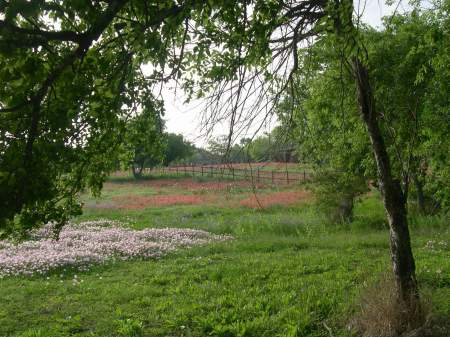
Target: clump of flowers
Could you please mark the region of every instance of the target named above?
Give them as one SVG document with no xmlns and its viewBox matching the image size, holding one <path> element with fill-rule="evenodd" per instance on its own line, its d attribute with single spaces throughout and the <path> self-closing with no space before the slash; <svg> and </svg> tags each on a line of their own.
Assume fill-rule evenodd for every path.
<svg viewBox="0 0 450 337">
<path fill-rule="evenodd" d="M 31 234 L 30 240 L 16 244 L 6 240 L 0 240 L 0 278 L 7 276 L 22 275 L 44 274 L 54 269 L 62 267 L 75 267 L 85 271 L 90 265 L 105 263 L 114 259 L 125 260 L 140 258 L 155 258 L 181 247 L 188 247 L 205 244 L 210 242 L 228 240 L 229 236 L 216 235 L 200 230 L 171 228 L 134 230 L 124 227 L 120 222 L 105 220 L 100 220 L 66 225 L 60 233 L 59 240 L 55 240 L 53 234 L 53 225 L 49 224 Z"/>
<path fill-rule="evenodd" d="M 448 246 L 448 242 L 443 240 L 428 240 L 424 248 L 434 251 L 445 250 L 447 250 L 449 245 Z"/>
</svg>

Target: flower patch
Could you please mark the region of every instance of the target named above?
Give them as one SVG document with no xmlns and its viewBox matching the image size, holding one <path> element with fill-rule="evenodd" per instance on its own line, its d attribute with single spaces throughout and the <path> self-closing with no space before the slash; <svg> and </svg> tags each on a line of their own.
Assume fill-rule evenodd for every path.
<svg viewBox="0 0 450 337">
<path fill-rule="evenodd" d="M 194 191 L 203 190 L 210 191 L 214 191 L 229 190 L 235 188 L 252 188 L 253 184 L 257 188 L 262 188 L 266 186 L 261 183 L 256 183 L 252 184 L 252 182 L 244 180 L 228 181 L 197 181 L 190 178 L 185 179 L 165 179 L 151 180 L 143 182 L 144 185 L 155 188 L 160 188 L 164 187 L 171 188 L 178 188 L 183 190 Z"/>
<path fill-rule="evenodd" d="M 99 221 L 86 222 L 79 224 L 68 224 L 62 230 L 58 241 L 52 238 L 52 224 L 47 225 L 37 231 L 33 232 L 30 240 L 17 244 L 4 240 L 0 242 L 0 278 L 7 276 L 22 275 L 44 274 L 54 269 L 62 267 L 74 267 L 87 270 L 92 264 L 101 264 L 115 259 L 126 260 L 140 258 L 146 259 L 159 257 L 180 247 L 189 247 L 206 244 L 210 242 L 228 240 L 229 236 L 216 235 L 200 230 L 171 228 L 135 230 L 123 227 L 121 223 L 103 220 Z"/>
</svg>

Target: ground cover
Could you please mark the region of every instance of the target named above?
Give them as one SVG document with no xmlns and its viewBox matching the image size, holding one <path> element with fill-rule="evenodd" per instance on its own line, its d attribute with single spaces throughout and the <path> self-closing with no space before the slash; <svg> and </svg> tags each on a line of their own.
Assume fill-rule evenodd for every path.
<svg viewBox="0 0 450 337">
<path fill-rule="evenodd" d="M 265 208 L 270 207 L 276 205 L 281 205 L 286 206 L 294 204 L 299 203 L 300 200 L 309 201 L 312 199 L 312 193 L 306 190 L 300 190 L 298 191 L 284 191 L 269 193 L 260 194 L 256 193 L 252 194 L 247 199 L 241 200 L 240 205 L 249 207 L 254 208 Z"/>
<path fill-rule="evenodd" d="M 203 192 L 170 186 L 150 187 L 147 180 L 141 183 L 111 181 L 106 187 L 102 202 L 107 202 L 118 196 L 131 195 L 150 196 L 171 194 L 201 196 L 211 193 L 230 201 L 231 207 L 210 203 L 190 205 L 168 205 L 123 210 L 114 204 L 109 208 L 94 207 L 99 200 L 86 195 L 85 214 L 74 221 L 78 223 L 105 218 L 126 223 L 134 230 L 171 227 L 200 229 L 210 233 L 231 235 L 233 239 L 169 252 L 163 258 L 122 261 L 118 260 L 94 266 L 85 271 L 74 268 L 62 268 L 43 275 L 7 277 L 0 280 L 0 336 L 259 336 L 331 336 L 351 336 L 347 328 L 348 319 L 356 308 L 359 294 L 389 268 L 388 237 L 382 205 L 376 192 L 366 197 L 357 206 L 354 223 L 343 226 L 330 225 L 323 214 L 317 213 L 310 199 L 289 205 L 273 205 L 261 210 L 231 203 L 245 199 L 252 193 L 252 188 L 241 187 Z M 450 316 L 450 259 L 448 219 L 442 216 L 428 218 L 411 215 L 412 236 L 419 280 L 425 294 L 431 298 L 437 313 Z M 294 188 L 276 189 L 261 187 L 258 191 L 263 195 L 282 193 L 296 193 Z"/>
<path fill-rule="evenodd" d="M 127 209 L 140 209 L 150 207 L 155 207 L 169 205 L 187 204 L 188 205 L 205 203 L 207 201 L 205 199 L 197 195 L 171 194 L 173 195 L 169 195 L 147 196 L 149 197 L 142 196 L 126 195 L 118 197 L 113 198 L 114 201 L 118 208 Z"/>
<path fill-rule="evenodd" d="M 60 268 L 73 268 L 85 271 L 97 264 L 104 264 L 114 259 L 123 260 L 129 260 L 139 258 L 158 258 L 180 247 L 189 247 L 206 244 L 214 241 L 227 240 L 232 237 L 215 235 L 200 230 L 171 228 L 134 230 L 126 227 L 126 224 L 116 221 L 98 220 L 75 224 L 71 223 L 64 226 L 58 234 L 58 240 L 55 239 L 55 227 L 51 222 L 38 230 L 32 231 L 29 240 L 17 243 L 7 240 L 0 240 L 0 278 L 11 276 L 41 274 L 45 274 Z"/>
<path fill-rule="evenodd" d="M 310 192 L 298 186 L 282 187 L 276 187 L 261 183 L 252 184 L 251 182 L 239 180 L 229 180 L 219 181 L 204 177 L 189 178 L 183 177 L 167 179 L 168 178 L 157 179 L 153 178 L 137 181 L 132 178 L 121 177 L 113 179 L 105 184 L 105 188 L 101 198 L 95 199 L 85 196 L 84 200 L 86 209 L 122 209 L 127 210 L 176 205 L 204 205 L 233 208 L 244 206 L 254 208 L 265 208 L 275 205 L 291 205 L 311 201 L 312 197 Z"/>
</svg>

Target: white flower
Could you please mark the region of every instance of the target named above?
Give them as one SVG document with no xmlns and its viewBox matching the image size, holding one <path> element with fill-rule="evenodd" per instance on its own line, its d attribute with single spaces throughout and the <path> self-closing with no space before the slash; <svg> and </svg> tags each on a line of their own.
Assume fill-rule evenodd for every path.
<svg viewBox="0 0 450 337">
<path fill-rule="evenodd" d="M 138 231 L 125 228 L 122 224 L 116 221 L 102 220 L 79 223 L 78 225 L 70 224 L 64 227 L 60 234 L 60 239 L 56 241 L 52 239 L 52 223 L 32 233 L 32 240 L 23 242 L 17 245 L 5 240 L 0 242 L 0 277 L 16 275 L 31 275 L 35 273 L 44 274 L 53 269 L 70 266 L 84 271 L 94 264 L 100 264 L 108 262 L 113 262 L 117 259 L 122 260 L 128 260 L 134 258 L 157 258 L 180 247 L 189 247 L 208 243 L 214 241 L 229 240 L 229 236 L 214 235 L 200 230 L 167 228 L 161 229 L 146 229 Z M 74 285 L 78 282 L 76 273 L 72 281 Z M 60 274 L 61 279 L 64 274 Z"/>
</svg>

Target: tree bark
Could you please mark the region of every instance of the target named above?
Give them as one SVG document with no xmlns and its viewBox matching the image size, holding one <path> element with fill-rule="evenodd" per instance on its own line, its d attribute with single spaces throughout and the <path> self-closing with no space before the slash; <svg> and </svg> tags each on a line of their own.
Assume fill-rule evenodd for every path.
<svg viewBox="0 0 450 337">
<path fill-rule="evenodd" d="M 144 163 L 138 163 L 134 162 L 132 165 L 132 172 L 135 179 L 139 179 L 142 178 L 142 174 L 144 166 Z"/>
<path fill-rule="evenodd" d="M 413 175 L 413 181 L 416 189 L 417 199 L 417 203 L 419 211 L 422 214 L 426 214 L 425 198 L 423 188 L 423 184 L 416 175 Z"/>
<path fill-rule="evenodd" d="M 353 72 L 358 90 L 358 99 L 361 116 L 367 128 L 375 158 L 378 172 L 379 185 L 390 228 L 390 253 L 393 266 L 393 270 L 399 297 L 402 300 L 408 305 L 412 305 L 414 300 L 418 298 L 418 290 L 415 272 L 415 263 L 411 247 L 411 242 L 407 219 L 407 214 L 406 201 L 402 191 L 400 182 L 392 177 L 390 162 L 384 141 L 378 122 L 378 118 L 375 108 L 375 103 L 369 80 L 369 75 L 367 69 L 356 56 L 352 61 Z"/>
</svg>

